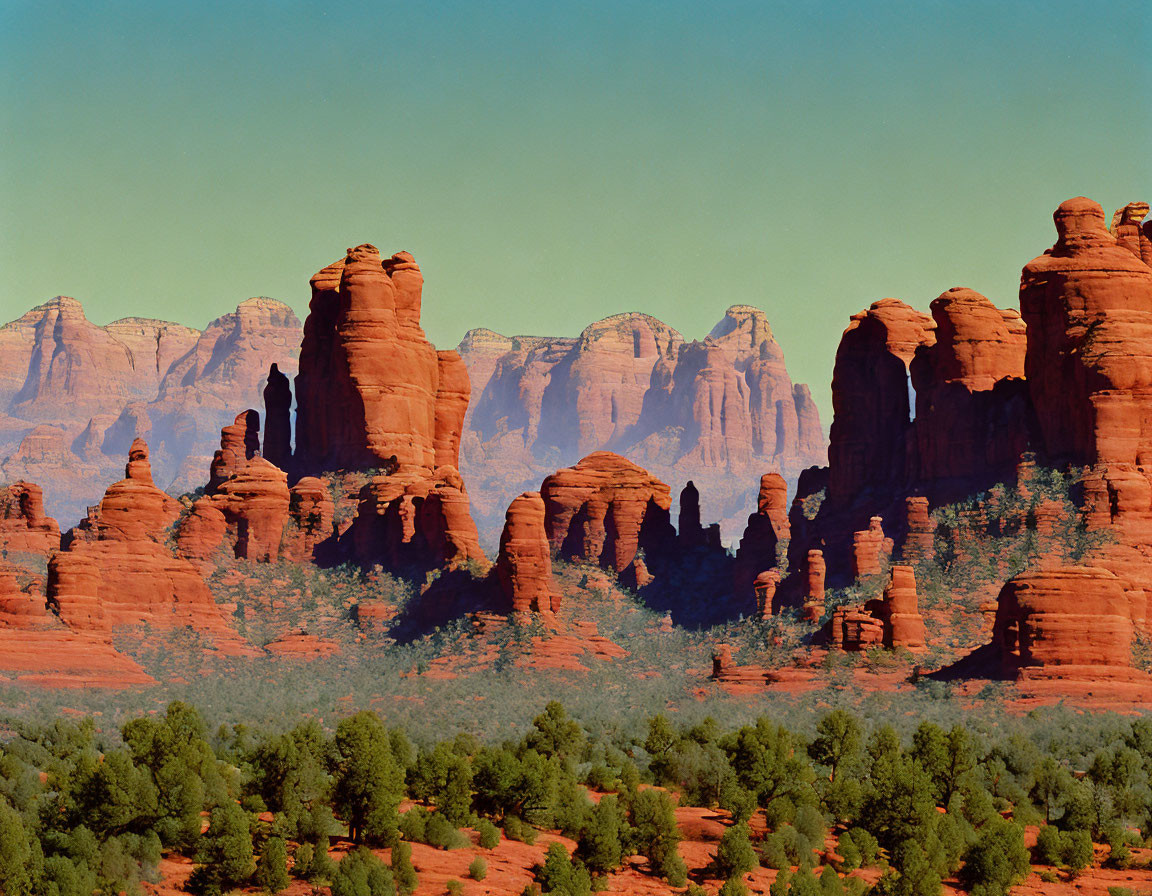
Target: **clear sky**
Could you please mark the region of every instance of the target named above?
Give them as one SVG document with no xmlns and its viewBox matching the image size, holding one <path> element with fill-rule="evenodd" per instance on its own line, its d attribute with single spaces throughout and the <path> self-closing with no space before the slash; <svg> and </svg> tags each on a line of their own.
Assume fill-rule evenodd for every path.
<svg viewBox="0 0 1152 896">
<path fill-rule="evenodd" d="M 1152 5 L 1147 0 L 946 2 L 527 2 L 455 3 L 317 2 L 75 2 L 0 0 L 0 318 L 7 320 L 58 293 L 77 297 L 98 324 L 133 314 L 202 325 L 254 294 L 273 296 L 306 313 L 309 275 L 360 241 L 413 252 L 425 272 L 424 325 L 439 347 L 452 347 L 468 328 L 572 336 L 594 319 L 630 309 L 650 313 L 701 339 L 730 304 L 751 303 L 766 309 L 796 379 L 810 382 L 827 418 L 833 353 L 849 314 L 888 294 L 922 308 L 951 285 L 971 286 L 1001 305 L 1015 304 L 1020 267 L 1054 241 L 1050 213 L 1061 200 L 1083 193 L 1112 208 L 1152 196 Z"/>
</svg>

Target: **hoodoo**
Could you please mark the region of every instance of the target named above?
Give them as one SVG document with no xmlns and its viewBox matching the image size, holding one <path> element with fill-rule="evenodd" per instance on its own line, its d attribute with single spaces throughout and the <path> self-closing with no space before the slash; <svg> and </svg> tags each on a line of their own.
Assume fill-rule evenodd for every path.
<svg viewBox="0 0 1152 896">
<path fill-rule="evenodd" d="M 296 381 L 297 414 L 292 469 L 296 475 L 371 473 L 371 479 L 360 488 L 357 515 L 345 541 L 358 563 L 427 568 L 484 559 L 464 484 L 457 470 L 462 432 L 471 389 L 465 364 L 454 350 L 437 352 L 419 327 L 423 276 L 412 255 L 403 251 L 383 260 L 376 247 L 365 244 L 349 250 L 345 258 L 322 269 L 311 279 L 312 293 Z M 283 388 L 270 392 L 269 412 L 280 426 L 283 416 Z M 284 445 L 274 443 L 274 454 Z"/>
<path fill-rule="evenodd" d="M 138 439 L 132 444 L 124 479 L 110 486 L 99 506 L 92 508 L 89 517 L 64 537 L 65 548 L 53 556 L 48 569 L 48 603 L 70 627 L 79 630 L 103 631 L 146 624 L 161 628 L 189 627 L 214 638 L 219 648 L 241 653 L 246 650 L 222 615 L 201 576 L 187 560 L 174 555 L 167 545 L 167 531 L 179 515 L 179 504 L 153 484 L 147 444 Z"/>
</svg>

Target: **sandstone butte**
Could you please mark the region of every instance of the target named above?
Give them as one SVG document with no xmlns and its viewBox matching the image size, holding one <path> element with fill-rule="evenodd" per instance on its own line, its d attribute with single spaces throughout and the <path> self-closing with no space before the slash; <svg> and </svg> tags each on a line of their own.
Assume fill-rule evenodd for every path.
<svg viewBox="0 0 1152 896">
<path fill-rule="evenodd" d="M 547 477 L 539 490 L 545 509 L 544 525 L 551 548 L 561 557 L 595 563 L 620 573 L 633 569 L 639 550 L 659 554 L 669 549 L 676 534 L 669 520 L 671 494 L 668 486 L 629 460 L 611 452 L 597 451 L 587 456 L 572 467 L 559 470 Z"/>
<path fill-rule="evenodd" d="M 6 362 L 0 376 L 0 478 L 9 482 L 22 479 L 42 483 L 49 512 L 60 519 L 76 519 L 100 499 L 99 483 L 110 481 L 135 437 L 150 441 L 158 481 L 178 491 L 196 487 L 221 426 L 232 419 L 237 402 L 257 404 L 269 364 L 276 361 L 289 372 L 295 372 L 295 356 L 300 337 L 300 322 L 286 305 L 270 299 L 250 299 L 208 325 L 203 331 L 159 320 L 131 317 L 100 327 L 88 321 L 78 300 L 59 296 L 0 328 L 0 350 Z"/>
<path fill-rule="evenodd" d="M 105 637 L 94 633 L 71 630 L 47 609 L 43 575 L 5 560 L 0 562 L 0 674 L 14 676 L 19 682 L 55 687 L 130 687 L 153 683 L 152 679 L 131 659 L 117 651 Z M 19 482 L 0 490 L 0 553 L 8 557 L 37 556 L 45 559 L 60 547 L 60 531 L 57 522 L 44 514 L 40 487 L 31 483 Z"/>
<path fill-rule="evenodd" d="M 668 481 L 691 478 L 700 485 L 706 516 L 738 528 L 756 495 L 745 483 L 749 474 L 764 468 L 777 469 L 789 478 L 825 459 L 824 440 L 816 408 L 806 385 L 793 384 L 763 311 L 741 304 L 733 307 L 702 342 L 686 342 L 680 333 L 655 318 L 637 313 L 616 315 L 590 325 L 577 338 L 505 336 L 486 330 L 471 330 L 458 347 L 472 379 L 474 401 L 467 418 L 461 466 L 471 482 L 482 484 L 479 513 L 485 520 L 496 516 L 512 497 L 560 463 L 570 463 L 592 451 L 608 450 L 621 454 Z"/>
<path fill-rule="evenodd" d="M 931 556 L 933 528 L 929 508 L 981 491 L 999 480 L 1026 482 L 1030 451 L 1043 463 L 1071 469 L 1079 480 L 1084 520 L 1090 528 L 1108 529 L 1114 538 L 1091 557 L 1091 566 L 1044 570 L 1008 584 L 1000 595 L 996 645 L 1015 670 L 1058 669 L 1060 677 L 1090 676 L 1093 663 L 1130 668 L 1127 644 L 1134 626 L 1147 626 L 1146 590 L 1152 585 L 1152 480 L 1145 471 L 1152 456 L 1152 272 L 1147 264 L 1147 205 L 1134 202 L 1115 214 L 1111 231 L 1099 204 L 1081 197 L 1064 202 L 1055 212 L 1057 243 L 1022 269 L 1019 314 L 998 308 L 973 290 L 953 288 L 931 302 L 931 318 L 894 299 L 885 299 L 854 315 L 837 352 L 833 381 L 834 411 L 827 471 L 811 470 L 802 475 L 791 513 L 790 566 L 796 571 L 818 549 L 828 561 L 828 574 L 842 581 L 848 573 L 874 574 L 877 569 L 868 518 L 881 515 L 897 521 L 895 554 L 911 562 Z M 1047 504 L 1036 509 L 1035 529 L 1051 533 L 1059 510 Z M 1099 614 L 1101 628 L 1078 646 L 1068 634 Z M 805 507 L 826 488 L 826 495 L 814 516 Z M 1078 591 L 1086 602 L 1079 607 L 1064 598 Z M 872 638 L 854 620 L 858 630 L 844 639 Z"/>
<path fill-rule="evenodd" d="M 238 555 L 259 559 L 279 556 L 284 546 L 276 534 L 274 520 L 293 519 L 297 526 L 287 551 L 293 556 L 308 556 L 328 545 L 356 561 L 405 571 L 486 562 L 462 477 L 458 471 L 460 445 L 470 393 L 468 371 L 456 351 L 437 351 L 420 328 L 422 273 L 410 253 L 401 252 L 385 259 L 374 246 L 366 244 L 348 250 L 346 257 L 322 269 L 311 280 L 312 293 L 295 384 L 296 412 L 294 449 L 290 452 L 285 434 L 290 428 L 291 389 L 278 370 L 270 370 L 265 395 L 267 417 L 264 444 L 280 466 L 240 448 L 239 435 L 222 438 L 219 460 L 221 476 L 210 497 L 225 514 L 241 519 L 258 491 L 265 508 L 238 527 L 251 531 L 258 520 L 267 534 L 254 542 L 235 536 Z M 341 532 L 330 532 L 336 511 L 321 482 L 324 476 L 340 478 L 356 493 L 355 518 Z M 214 534 L 219 527 L 206 508 L 203 528 Z M 270 470 L 284 470 L 283 481 Z M 256 420 L 246 429 L 260 429 Z"/>
<path fill-rule="evenodd" d="M 236 635 L 214 601 L 213 596 L 195 568 L 188 561 L 174 554 L 166 542 L 167 533 L 179 514 L 179 504 L 153 484 L 147 444 L 137 439 L 131 447 L 124 478 L 109 487 L 99 505 L 91 509 L 89 516 L 64 537 L 63 549 L 52 556 L 48 570 L 47 601 L 63 621 L 74 631 L 107 633 L 113 629 L 146 625 L 161 629 L 187 626 L 210 637 L 221 652 L 240 654 L 252 652 Z"/>
</svg>

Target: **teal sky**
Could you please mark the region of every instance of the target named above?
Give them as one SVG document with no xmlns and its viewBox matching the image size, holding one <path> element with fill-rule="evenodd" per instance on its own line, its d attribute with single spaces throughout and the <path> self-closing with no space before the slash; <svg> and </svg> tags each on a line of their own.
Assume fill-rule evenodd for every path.
<svg viewBox="0 0 1152 896">
<path fill-rule="evenodd" d="M 74 295 L 98 324 L 132 314 L 202 325 L 252 295 L 274 296 L 306 313 L 309 275 L 360 241 L 413 252 L 425 271 L 424 329 L 441 348 L 453 346 L 468 328 L 572 336 L 594 319 L 630 309 L 654 314 L 691 337 L 702 337 L 731 304 L 751 302 L 767 310 L 795 379 L 811 383 L 827 419 L 833 354 L 849 314 L 888 294 L 922 307 L 951 285 L 969 285 L 1001 304 L 1015 304 L 1020 266 L 1053 242 L 1050 212 L 1066 197 L 1085 194 L 1112 208 L 1152 196 L 1152 6 L 1145 0 L 1010 2 L 636 2 L 624 3 L 76 2 L 0 0 L 0 317 L 7 320 L 56 294 Z"/>
</svg>

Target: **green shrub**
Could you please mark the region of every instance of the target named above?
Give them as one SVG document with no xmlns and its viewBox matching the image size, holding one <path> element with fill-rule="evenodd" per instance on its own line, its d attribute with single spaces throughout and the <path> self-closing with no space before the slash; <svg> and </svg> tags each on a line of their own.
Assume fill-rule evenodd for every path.
<svg viewBox="0 0 1152 896">
<path fill-rule="evenodd" d="M 417 806 L 408 810 L 400 816 L 399 825 L 400 834 L 407 840 L 411 842 L 425 842 L 427 821 L 431 813 L 423 807 Z"/>
<path fill-rule="evenodd" d="M 504 833 L 506 838 L 513 841 L 523 842 L 531 846 L 535 841 L 536 833 L 533 827 L 515 816 L 508 816 L 504 822 Z"/>
<path fill-rule="evenodd" d="M 718 876 L 727 879 L 754 869 L 759 863 L 750 841 L 748 826 L 742 823 L 728 828 L 722 836 L 717 848 L 715 863 Z"/>
<path fill-rule="evenodd" d="M 1060 830 L 1051 825 L 1044 825 L 1039 829 L 1034 854 L 1036 859 L 1039 863 L 1056 866 L 1062 863 L 1064 848 L 1064 835 Z"/>
<path fill-rule="evenodd" d="M 479 843 L 482 848 L 487 849 L 494 849 L 499 845 L 501 838 L 500 829 L 488 819 L 482 818 L 475 823 L 474 828 L 479 836 Z"/>
<path fill-rule="evenodd" d="M 483 881 L 487 875 L 488 868 L 487 863 L 482 857 L 478 856 L 469 864 L 469 876 L 476 881 Z"/>
<path fill-rule="evenodd" d="M 331 884 L 331 896 L 391 896 L 396 891 L 391 871 L 383 862 L 367 849 L 363 847 L 357 847 L 343 857 L 333 874 Z"/>
<path fill-rule="evenodd" d="M 1089 832 L 1085 830 L 1064 832 L 1063 839 L 1062 859 L 1069 869 L 1073 876 L 1091 865 L 1094 858 L 1093 844 Z"/>
<path fill-rule="evenodd" d="M 279 837 L 271 837 L 266 841 L 263 851 L 257 864 L 256 875 L 256 883 L 270 893 L 276 893 L 288 887 L 290 880 L 287 869 L 287 855 L 285 841 Z"/>
<path fill-rule="evenodd" d="M 730 878 L 724 882 L 718 892 L 718 896 L 748 896 L 748 890 L 744 883 L 738 878 Z"/>
<path fill-rule="evenodd" d="M 998 818 L 982 829 L 964 857 L 965 862 L 960 879 L 968 888 L 990 896 L 1001 896 L 1008 892 L 1008 888 L 1026 877 L 1030 870 L 1029 856 L 1024 844 L 1023 828 Z"/>
<path fill-rule="evenodd" d="M 469 839 L 440 813 L 431 813 L 425 826 L 425 835 L 424 842 L 429 845 L 442 850 L 459 849 L 464 848 L 470 845 Z"/>
<path fill-rule="evenodd" d="M 391 867 L 396 887 L 401 896 L 407 896 L 415 891 L 418 885 L 418 877 L 411 860 L 411 854 L 412 850 L 410 844 L 406 842 L 399 842 L 393 847 L 391 855 Z"/>
<path fill-rule="evenodd" d="M 446 893 L 450 896 L 461 896 L 464 890 L 464 886 L 462 882 L 456 879 L 449 879 L 446 884 Z"/>
<path fill-rule="evenodd" d="M 879 855 L 879 843 L 873 834 L 863 828 L 855 827 L 847 831 L 844 836 L 849 836 L 860 854 L 860 867 L 869 867 L 875 864 Z"/>
<path fill-rule="evenodd" d="M 846 831 L 838 838 L 837 851 L 841 857 L 840 869 L 849 872 L 861 867 L 862 861 L 861 852 L 850 831 Z"/>
</svg>

